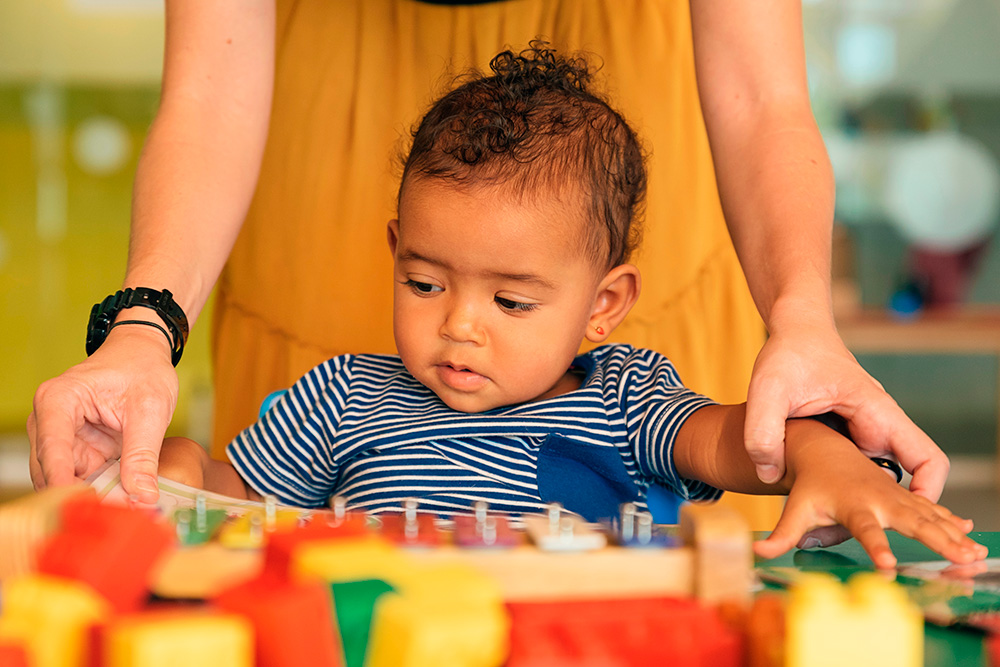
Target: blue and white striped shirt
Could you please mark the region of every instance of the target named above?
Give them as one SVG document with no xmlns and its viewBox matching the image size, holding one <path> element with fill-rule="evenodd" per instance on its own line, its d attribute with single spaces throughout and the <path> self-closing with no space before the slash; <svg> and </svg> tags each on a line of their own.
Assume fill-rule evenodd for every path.
<svg viewBox="0 0 1000 667">
<path fill-rule="evenodd" d="M 586 373 L 581 388 L 557 397 L 470 414 L 453 410 L 408 373 L 398 357 L 387 355 L 344 355 L 325 361 L 307 373 L 254 424 L 243 431 L 226 447 L 229 457 L 248 485 L 289 505 L 321 508 L 336 494 L 345 498 L 350 508 L 372 512 L 399 511 L 405 499 L 419 499 L 421 509 L 447 515 L 469 512 L 475 500 L 486 500 L 492 510 L 516 514 L 543 511 L 547 503 L 558 502 L 592 520 L 614 514 L 619 502 L 631 501 L 643 506 L 649 484 L 660 483 L 687 499 L 715 499 L 722 492 L 698 481 L 680 479 L 673 463 L 672 448 L 682 423 L 696 410 L 713 402 L 683 387 L 670 360 L 655 352 L 624 345 L 607 345 L 576 358 L 574 365 Z"/>
</svg>

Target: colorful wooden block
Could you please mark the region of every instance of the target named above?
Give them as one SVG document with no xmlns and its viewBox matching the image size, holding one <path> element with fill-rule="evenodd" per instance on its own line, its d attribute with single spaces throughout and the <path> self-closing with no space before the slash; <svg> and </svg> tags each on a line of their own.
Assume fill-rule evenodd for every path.
<svg viewBox="0 0 1000 667">
<path fill-rule="evenodd" d="M 507 667 L 545 667 L 579 665 L 668 665 L 682 667 L 738 667 L 743 664 L 743 642 L 740 630 L 726 624 L 716 608 L 701 605 L 696 600 L 677 598 L 636 598 L 627 600 L 584 600 L 549 602 L 512 603 L 508 605 L 511 618 L 511 644 Z"/>
<path fill-rule="evenodd" d="M 343 664 L 341 647 L 329 589 L 325 584 L 318 582 L 297 583 L 262 578 L 238 586 L 223 592 L 214 599 L 215 607 L 247 618 L 254 627 L 256 662 L 257 667 L 297 667 L 304 665 L 319 667 L 338 667 Z"/>
<path fill-rule="evenodd" d="M 289 569 L 292 580 L 318 579 L 329 583 L 370 579 L 381 579 L 392 583 L 401 577 L 405 577 L 412 568 L 412 562 L 406 554 L 387 541 L 376 535 L 367 535 L 359 537 L 338 539 L 334 541 L 313 541 L 298 545 L 292 554 Z"/>
<path fill-rule="evenodd" d="M 508 650 L 509 622 L 498 587 L 488 576 L 466 566 L 453 565 L 436 567 L 413 567 L 396 588 L 399 593 L 387 593 L 380 597 L 376 605 L 365 663 L 365 667 L 438 667 L 442 665 L 469 667 L 488 667 L 501 664 Z"/>
<path fill-rule="evenodd" d="M 901 586 L 874 572 L 855 574 L 845 585 L 828 573 L 807 573 L 801 575 L 791 589 L 787 609 L 785 653 L 787 667 L 841 667 L 845 665 L 878 665 L 882 667 L 917 667 L 923 664 L 923 618 L 919 609 L 908 597 Z"/>
<path fill-rule="evenodd" d="M 138 609 L 148 596 L 150 573 L 155 563 L 174 543 L 174 536 L 167 524 L 155 521 L 147 511 L 123 507 L 99 504 L 95 498 L 73 499 L 63 505 L 62 528 L 43 545 L 38 556 L 37 567 L 40 572 L 79 580 L 88 584 L 107 599 L 119 613 Z"/>
<path fill-rule="evenodd" d="M 157 612 L 132 614 L 117 618 L 105 628 L 103 651 L 107 667 L 173 667 L 180 664 L 186 667 L 254 667 L 253 629 L 249 621 L 240 615 L 203 610 L 184 612 Z"/>
<path fill-rule="evenodd" d="M 320 516 L 313 517 L 311 521 L 300 526 L 280 528 L 268 536 L 264 549 L 265 571 L 267 576 L 272 576 L 284 579 L 288 577 L 293 554 L 297 548 L 305 544 L 323 542 L 335 542 L 341 539 L 359 537 L 369 534 L 366 520 L 362 515 L 349 515 L 331 522 Z"/>
<path fill-rule="evenodd" d="M 284 509 L 279 507 L 275 496 L 266 496 L 263 509 L 257 509 L 251 510 L 224 525 L 218 539 L 223 546 L 233 549 L 256 549 L 264 545 L 267 536 L 279 529 L 286 529 L 296 527 L 301 516 L 301 511 L 292 509 Z"/>
<path fill-rule="evenodd" d="M 5 580 L 2 593 L 3 606 L 0 618 L 0 643 L 20 645 L 28 657 L 28 663 L 34 667 L 83 667 L 85 658 L 89 653 L 89 627 L 108 617 L 111 611 L 106 600 L 87 585 L 80 582 L 46 575 L 32 574 Z"/>
<path fill-rule="evenodd" d="M 785 597 L 774 593 L 762 593 L 755 597 L 746 619 L 747 657 L 747 667 L 783 667 L 785 663 Z"/>
<path fill-rule="evenodd" d="M 7 667 L 30 667 L 27 649 L 23 643 L 14 640 L 6 641 L 0 640 L 0 665 Z"/>
<path fill-rule="evenodd" d="M 34 571 L 39 547 L 61 524 L 61 508 L 69 499 L 77 497 L 96 497 L 94 489 L 85 483 L 68 486 L 48 488 L 35 494 L 30 494 L 16 500 L 0 505 L 0 556 L 0 581 L 8 580 L 16 576 Z"/>
<path fill-rule="evenodd" d="M 680 510 L 679 534 L 684 544 L 695 549 L 693 592 L 698 599 L 706 603 L 715 604 L 726 601 L 749 605 L 754 582 L 752 541 L 751 532 L 745 518 L 733 509 L 713 503 L 685 503 Z"/>
<path fill-rule="evenodd" d="M 178 543 L 185 546 L 190 546 L 202 544 L 210 540 L 227 518 L 226 510 L 219 509 L 179 508 L 174 511 L 171 519 L 175 526 L 175 532 Z"/>
<path fill-rule="evenodd" d="M 384 581 L 375 579 L 349 582 L 333 583 L 331 587 L 345 660 L 346 667 L 364 667 L 375 604 L 382 595 L 393 592 L 393 587 Z"/>
</svg>

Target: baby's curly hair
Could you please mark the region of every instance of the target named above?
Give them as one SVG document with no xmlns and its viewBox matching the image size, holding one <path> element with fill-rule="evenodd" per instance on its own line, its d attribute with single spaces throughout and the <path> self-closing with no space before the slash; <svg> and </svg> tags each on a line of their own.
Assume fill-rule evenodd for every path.
<svg viewBox="0 0 1000 667">
<path fill-rule="evenodd" d="M 612 267 L 628 261 L 641 238 L 641 217 L 646 187 L 644 156 L 636 135 L 620 114 L 590 88 L 593 74 L 586 58 L 558 56 L 545 42 L 535 41 L 518 54 L 506 49 L 491 60 L 492 75 L 478 73 L 436 101 L 413 132 L 412 145 L 404 160 L 400 197 L 409 177 L 420 176 L 447 180 L 459 184 L 499 184 L 514 193 L 567 192 L 584 196 L 591 224 L 586 240 L 588 252 L 596 263 Z"/>
</svg>

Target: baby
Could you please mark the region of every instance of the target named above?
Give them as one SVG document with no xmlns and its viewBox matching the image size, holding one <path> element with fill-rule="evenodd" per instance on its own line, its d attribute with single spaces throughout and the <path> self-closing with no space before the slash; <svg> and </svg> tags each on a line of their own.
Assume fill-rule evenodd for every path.
<svg viewBox="0 0 1000 667">
<path fill-rule="evenodd" d="M 620 114 L 588 89 L 591 75 L 585 61 L 560 57 L 537 45 L 521 54 L 506 51 L 493 58 L 490 76 L 475 76 L 438 100 L 422 119 L 405 162 L 398 200 L 398 218 L 388 223 L 388 244 L 394 260 L 394 333 L 399 355 L 346 355 L 330 359 L 308 372 L 255 424 L 244 430 L 226 449 L 232 464 L 211 460 L 198 444 L 180 437 L 166 440 L 160 457 L 161 475 L 238 498 L 273 494 L 286 504 L 321 507 L 334 495 L 346 498 L 349 508 L 370 512 L 399 511 L 405 499 L 418 498 L 421 509 L 443 515 L 470 512 L 475 501 L 487 501 L 491 509 L 515 514 L 540 511 L 553 501 L 592 520 L 615 515 L 621 502 L 644 504 L 651 485 L 664 485 L 686 499 L 712 500 L 724 489 L 747 493 L 790 494 L 778 527 L 754 548 L 765 558 L 785 552 L 813 527 L 841 524 L 857 537 L 879 568 L 895 565 L 883 528 L 917 538 L 948 559 L 962 563 L 985 557 L 986 550 L 966 536 L 972 524 L 898 486 L 839 433 L 814 420 L 791 420 L 787 427 L 787 473 L 776 485 L 761 484 L 743 446 L 744 405 L 720 405 L 685 388 L 669 360 L 655 352 L 612 343 L 578 356 L 583 341 L 601 345 L 627 315 L 640 293 L 640 273 L 628 260 L 640 237 L 638 220 L 645 192 L 645 162 L 636 136 Z"/>
</svg>

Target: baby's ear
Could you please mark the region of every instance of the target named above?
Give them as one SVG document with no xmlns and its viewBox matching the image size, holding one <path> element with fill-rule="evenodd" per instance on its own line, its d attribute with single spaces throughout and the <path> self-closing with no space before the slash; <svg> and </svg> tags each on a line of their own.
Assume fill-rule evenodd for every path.
<svg viewBox="0 0 1000 667">
<path fill-rule="evenodd" d="M 638 268 L 630 264 L 622 264 L 611 269 L 599 284 L 586 333 L 587 340 L 594 343 L 600 343 L 606 340 L 612 332 L 624 319 L 638 299 L 641 288 L 641 276 Z"/>
<path fill-rule="evenodd" d="M 396 248 L 399 237 L 399 223 L 398 219 L 391 219 L 387 225 L 387 239 L 391 255 L 395 255 Z"/>
</svg>

